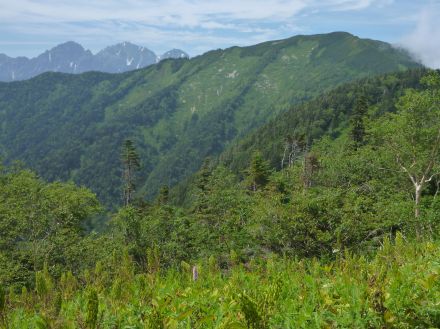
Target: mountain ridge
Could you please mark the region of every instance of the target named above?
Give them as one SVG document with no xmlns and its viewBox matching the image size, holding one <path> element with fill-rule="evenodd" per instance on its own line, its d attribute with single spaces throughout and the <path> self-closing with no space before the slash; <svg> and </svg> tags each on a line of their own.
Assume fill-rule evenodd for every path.
<svg viewBox="0 0 440 329">
<path fill-rule="evenodd" d="M 348 34 L 334 33 L 325 35 L 299 36 L 248 47 L 234 47 L 223 50 L 215 50 L 191 59 L 166 60 L 147 68 L 121 74 L 106 74 L 94 72 L 78 75 L 51 73 L 26 81 L 0 84 L 0 120 L 0 155 L 8 161 L 21 160 L 49 180 L 70 180 L 91 187 L 107 205 L 117 203 L 120 198 L 121 179 L 119 151 L 124 139 L 131 138 L 139 151 L 143 165 L 138 182 L 140 195 L 153 196 L 161 185 L 173 185 L 197 170 L 205 157 L 219 155 L 228 144 L 242 137 L 297 104 L 317 96 L 341 84 L 361 78 L 389 72 L 402 71 L 420 66 L 407 55 L 382 42 L 361 39 Z"/>
<path fill-rule="evenodd" d="M 186 58 L 190 56 L 182 50 L 174 49 L 167 52 L 161 55 L 157 55 L 152 51 L 145 47 L 139 46 L 126 41 L 107 47 L 94 54 L 89 50 L 85 49 L 81 44 L 73 41 L 68 41 L 63 43 L 59 44 L 35 57 L 31 58 L 22 56 L 18 57 L 10 57 L 5 54 L 0 54 L 0 81 L 7 82 L 21 80 L 25 80 L 46 72 L 56 72 L 76 74 L 92 71 L 98 71 L 108 73 L 122 73 L 128 71 L 147 67 L 156 63 L 165 58 Z"/>
</svg>

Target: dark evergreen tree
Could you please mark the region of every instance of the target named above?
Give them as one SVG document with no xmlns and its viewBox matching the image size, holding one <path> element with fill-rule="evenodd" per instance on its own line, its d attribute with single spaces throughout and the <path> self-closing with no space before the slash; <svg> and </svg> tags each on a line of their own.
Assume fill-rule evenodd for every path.
<svg viewBox="0 0 440 329">
<path fill-rule="evenodd" d="M 350 121 L 351 125 L 350 135 L 353 142 L 354 148 L 356 149 L 364 144 L 365 136 L 366 132 L 365 131 L 365 125 L 364 120 L 368 110 L 368 103 L 367 99 L 365 95 L 362 95 L 356 99 L 355 106 L 353 110 L 352 116 Z"/>
<path fill-rule="evenodd" d="M 212 174 L 212 169 L 213 165 L 212 163 L 212 159 L 208 157 L 205 160 L 196 176 L 195 181 L 194 201 L 193 203 L 192 212 L 198 213 L 204 210 L 207 206 L 207 195 L 209 192 L 209 181 Z"/>
<path fill-rule="evenodd" d="M 135 183 L 136 173 L 140 168 L 140 161 L 139 156 L 132 141 L 127 138 L 124 143 L 122 154 L 123 172 L 123 200 L 125 206 L 129 205 L 132 201 L 135 190 Z"/>
<path fill-rule="evenodd" d="M 204 161 L 197 175 L 196 182 L 196 187 L 203 191 L 207 188 L 207 184 L 212 173 L 213 164 L 212 163 L 212 159 L 208 156 Z"/>
<path fill-rule="evenodd" d="M 159 192 L 159 194 L 157 198 L 157 204 L 160 205 L 164 205 L 168 204 L 169 198 L 169 187 L 165 185 L 163 186 L 162 186 Z"/>
<path fill-rule="evenodd" d="M 271 173 L 268 162 L 264 160 L 260 152 L 257 152 L 253 155 L 250 166 L 247 171 L 250 189 L 255 192 L 260 188 L 265 186 L 269 182 L 269 177 Z"/>
<path fill-rule="evenodd" d="M 314 178 L 320 167 L 320 163 L 318 158 L 315 154 L 311 153 L 309 153 L 304 157 L 303 174 L 303 184 L 305 188 L 308 188 L 313 186 Z"/>
</svg>

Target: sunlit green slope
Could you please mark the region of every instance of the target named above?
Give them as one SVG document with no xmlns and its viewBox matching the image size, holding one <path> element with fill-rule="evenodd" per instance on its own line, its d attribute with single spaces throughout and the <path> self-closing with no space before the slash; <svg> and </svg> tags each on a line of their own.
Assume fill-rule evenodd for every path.
<svg viewBox="0 0 440 329">
<path fill-rule="evenodd" d="M 342 83 L 363 77 L 393 71 L 400 71 L 419 66 L 404 53 L 383 42 L 361 39 L 347 33 L 339 32 L 324 35 L 298 36 L 285 40 L 264 43 L 256 46 L 213 51 L 189 60 L 167 60 L 146 69 L 117 75 L 90 73 L 75 76 L 49 73 L 27 81 L 0 84 L 0 155 L 8 161 L 19 159 L 49 180 L 70 180 L 89 186 L 109 205 L 119 202 L 121 178 L 119 157 L 122 143 L 125 138 L 133 139 L 141 156 L 142 166 L 138 186 L 141 194 L 153 195 L 161 185 L 175 183 L 196 170 L 206 156 L 219 154 L 227 144 L 251 131 L 297 103 L 315 96 Z"/>
</svg>

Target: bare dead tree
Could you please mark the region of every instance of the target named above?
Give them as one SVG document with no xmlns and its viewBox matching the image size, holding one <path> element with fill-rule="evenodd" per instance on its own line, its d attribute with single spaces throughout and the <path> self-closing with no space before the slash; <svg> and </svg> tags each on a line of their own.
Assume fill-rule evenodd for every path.
<svg viewBox="0 0 440 329">
<path fill-rule="evenodd" d="M 282 161 L 281 162 L 281 169 L 283 169 L 287 159 L 288 168 L 291 168 L 297 159 L 302 155 L 303 155 L 306 150 L 305 135 L 298 135 L 294 136 L 288 135 L 285 140 L 285 144 Z"/>
<path fill-rule="evenodd" d="M 440 149 L 440 129 L 439 129 L 430 150 L 428 160 L 423 165 L 421 169 L 420 167 L 419 160 L 416 153 L 413 157 L 413 162 L 408 166 L 407 164 L 406 166 L 397 152 L 396 160 L 400 168 L 407 174 L 411 181 L 414 187 L 415 191 L 415 217 L 418 219 L 420 216 L 420 204 L 423 188 L 436 177 L 440 175 L 440 171 L 433 171 L 438 162 L 438 157 Z M 414 169 L 418 166 L 418 170 Z"/>
</svg>

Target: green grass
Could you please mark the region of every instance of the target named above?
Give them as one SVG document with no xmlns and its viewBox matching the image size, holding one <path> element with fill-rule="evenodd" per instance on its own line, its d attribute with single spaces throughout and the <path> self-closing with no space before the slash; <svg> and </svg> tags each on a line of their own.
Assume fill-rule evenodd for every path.
<svg viewBox="0 0 440 329">
<path fill-rule="evenodd" d="M 440 244 L 436 242 L 407 242 L 399 233 L 394 243 L 385 240 L 376 254 L 370 257 L 335 251 L 336 260 L 329 262 L 314 260 L 295 260 L 272 257 L 262 260 L 255 260 L 245 265 L 234 265 L 234 255 L 229 261 L 225 269 L 219 270 L 214 259 L 197 264 L 199 275 L 197 282 L 192 280 L 191 265 L 183 263 L 180 269 L 160 270 L 158 259 L 152 260 L 146 273 L 134 273 L 132 264 L 127 255 L 116 256 L 105 266 L 98 264 L 95 271 L 85 273 L 80 277 L 64 276 L 56 285 L 44 271 L 39 273 L 40 287 L 38 292 L 7 293 L 7 302 L 2 314 L 3 324 L 7 322 L 10 328 L 438 328 L 440 324 Z M 97 292 L 99 303 L 98 310 L 93 309 L 93 292 Z"/>
</svg>

